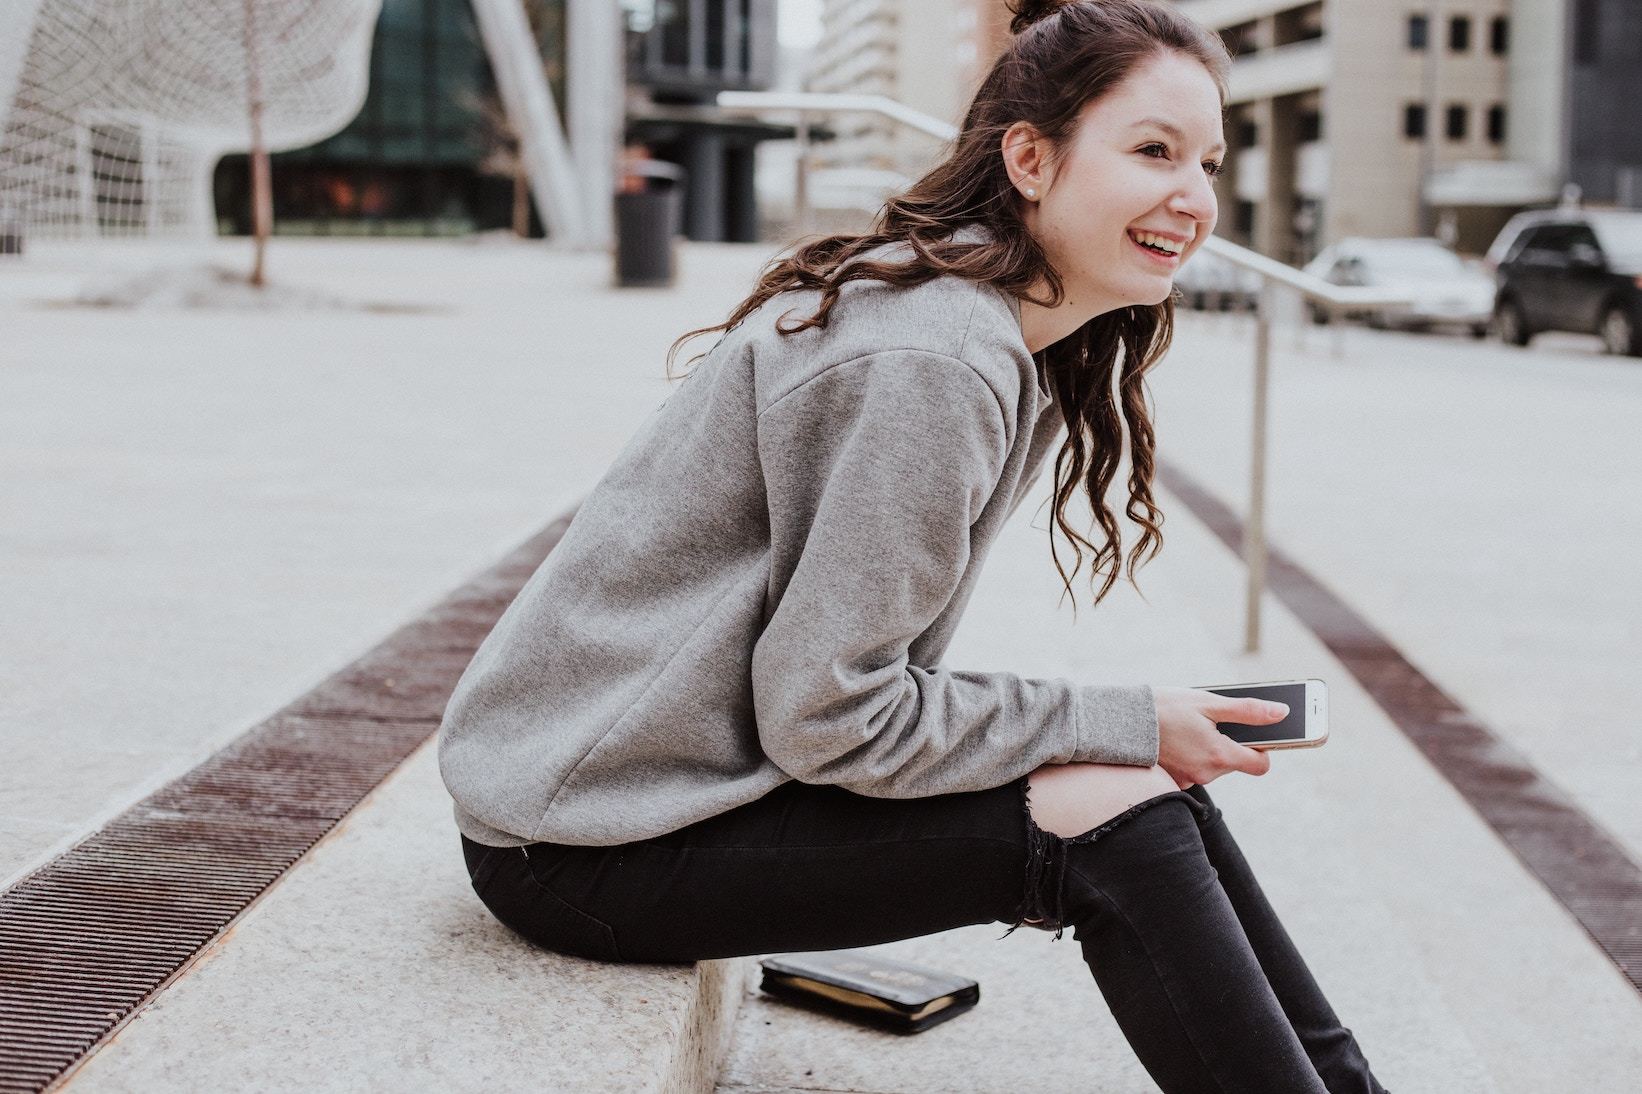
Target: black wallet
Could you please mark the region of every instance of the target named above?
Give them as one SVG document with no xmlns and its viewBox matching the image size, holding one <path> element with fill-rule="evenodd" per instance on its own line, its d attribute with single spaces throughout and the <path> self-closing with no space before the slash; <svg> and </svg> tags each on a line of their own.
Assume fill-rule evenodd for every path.
<svg viewBox="0 0 1642 1094">
<path fill-rule="evenodd" d="M 859 950 L 837 950 L 777 955 L 760 960 L 762 991 L 801 1005 L 900 1033 L 916 1033 L 973 1008 L 980 998 L 978 981 Z"/>
</svg>

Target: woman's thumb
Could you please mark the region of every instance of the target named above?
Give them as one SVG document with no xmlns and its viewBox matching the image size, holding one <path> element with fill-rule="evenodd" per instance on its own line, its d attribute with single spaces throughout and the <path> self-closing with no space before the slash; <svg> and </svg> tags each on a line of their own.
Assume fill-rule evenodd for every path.
<svg viewBox="0 0 1642 1094">
<path fill-rule="evenodd" d="M 1238 770 L 1253 775 L 1262 775 L 1268 772 L 1271 766 L 1270 756 L 1264 751 L 1243 746 L 1239 760 Z"/>
</svg>

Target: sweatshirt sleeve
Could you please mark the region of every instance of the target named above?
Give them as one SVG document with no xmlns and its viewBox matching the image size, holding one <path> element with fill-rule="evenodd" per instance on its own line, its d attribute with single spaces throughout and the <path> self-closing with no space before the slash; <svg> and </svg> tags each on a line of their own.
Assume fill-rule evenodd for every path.
<svg viewBox="0 0 1642 1094">
<path fill-rule="evenodd" d="M 752 691 L 761 744 L 771 761 L 800 782 L 832 784 L 870 797 L 907 798 L 994 788 L 1049 762 L 1083 761 L 1153 765 L 1158 745 L 1154 696 L 1148 686 L 1103 686 L 910 664 L 908 648 L 949 605 L 970 560 L 971 530 L 1001 479 L 1008 449 L 1003 410 L 991 386 L 967 363 L 928 350 L 884 351 L 831 367 L 767 407 L 758 418 L 758 445 L 765 472 L 771 526 L 773 611 L 752 652 Z"/>
</svg>

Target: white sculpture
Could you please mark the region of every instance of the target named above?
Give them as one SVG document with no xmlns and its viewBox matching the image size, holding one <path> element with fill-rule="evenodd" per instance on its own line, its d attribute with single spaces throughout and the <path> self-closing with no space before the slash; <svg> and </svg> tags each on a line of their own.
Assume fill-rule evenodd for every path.
<svg viewBox="0 0 1642 1094">
<path fill-rule="evenodd" d="M 37 236 L 213 234 L 211 174 L 223 153 L 249 150 L 248 48 L 260 71 L 263 139 L 270 151 L 305 146 L 337 132 L 357 114 L 366 96 L 371 36 L 383 0 L 0 0 L 0 219 L 9 216 Z"/>
</svg>

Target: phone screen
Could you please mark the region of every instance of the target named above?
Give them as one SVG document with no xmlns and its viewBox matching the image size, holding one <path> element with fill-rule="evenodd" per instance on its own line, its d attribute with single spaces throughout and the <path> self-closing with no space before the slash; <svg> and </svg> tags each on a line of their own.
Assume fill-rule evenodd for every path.
<svg viewBox="0 0 1642 1094">
<path fill-rule="evenodd" d="M 1284 703 L 1289 707 L 1289 713 L 1282 721 L 1265 725 L 1252 726 L 1235 722 L 1216 722 L 1218 730 L 1239 743 L 1254 741 L 1296 741 L 1305 739 L 1305 683 L 1290 684 L 1204 689 L 1229 697 L 1252 697 Z"/>
</svg>

